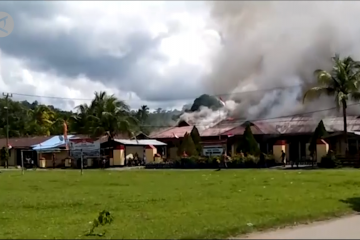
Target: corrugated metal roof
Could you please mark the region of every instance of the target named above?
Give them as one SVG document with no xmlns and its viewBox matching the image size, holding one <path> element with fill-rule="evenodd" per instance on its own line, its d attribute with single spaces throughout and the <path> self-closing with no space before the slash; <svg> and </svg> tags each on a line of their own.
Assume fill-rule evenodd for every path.
<svg viewBox="0 0 360 240">
<path fill-rule="evenodd" d="M 246 121 L 232 118 L 228 118 L 224 120 L 213 126 L 202 131 L 200 135 L 205 137 L 210 136 L 215 136 L 224 135 L 228 135 L 224 133 L 232 129 L 237 127 L 245 122 Z"/>
<path fill-rule="evenodd" d="M 167 127 L 159 129 L 158 129 L 154 131 L 149 134 L 149 138 L 158 138 L 156 137 L 162 134 L 162 133 L 169 130 L 175 128 L 173 127 Z"/>
<path fill-rule="evenodd" d="M 263 125 L 268 127 L 269 132 L 265 131 L 264 130 L 264 134 L 271 134 L 269 133 L 271 132 L 280 134 L 302 133 L 310 133 L 314 131 L 318 124 L 320 120 L 320 119 L 311 118 L 307 117 L 293 117 L 289 118 L 281 118 L 258 121 L 256 121 L 253 123 L 259 126 L 261 121 Z"/>
<path fill-rule="evenodd" d="M 222 135 L 243 135 L 244 132 L 246 127 L 244 126 L 239 126 L 234 128 L 233 128 L 228 131 L 222 133 Z M 250 126 L 252 133 L 256 135 L 257 134 L 264 134 L 264 132 L 263 132 L 255 125 L 251 126 Z"/>
<path fill-rule="evenodd" d="M 14 148 L 28 148 L 35 144 L 37 144 L 47 140 L 51 138 L 53 136 L 34 136 L 32 137 L 13 138 L 9 138 L 9 144 Z M 1 138 L 0 141 L 0 147 L 2 147 L 6 146 L 6 138 Z"/>
<path fill-rule="evenodd" d="M 223 135 L 223 133 L 233 128 L 233 126 L 219 126 L 215 125 L 217 126 L 211 127 L 206 129 L 200 133 L 200 136 L 205 137 L 216 136 Z"/>
<path fill-rule="evenodd" d="M 186 126 L 182 127 L 174 127 L 162 130 L 163 131 L 156 132 L 152 134 L 150 134 L 150 138 L 158 139 L 165 138 L 174 138 L 174 135 L 179 136 L 177 137 L 182 138 L 186 133 L 190 133 L 192 131 L 193 127 L 194 126 Z"/>
<path fill-rule="evenodd" d="M 168 144 L 152 139 L 136 140 L 120 139 L 114 139 L 114 141 L 118 142 L 125 145 L 138 145 L 145 146 L 149 145 L 158 146 L 165 146 Z"/>
<path fill-rule="evenodd" d="M 294 116 L 296 117 L 279 118 L 273 119 L 252 121 L 253 126 L 251 128 L 253 134 L 280 134 L 313 133 L 321 119 L 314 117 L 308 117 Z M 245 129 L 244 120 L 234 119 L 226 119 L 212 127 L 202 130 L 198 127 L 199 132 L 202 137 L 225 135 L 242 135 Z M 174 138 L 174 134 L 182 138 L 186 132 L 190 133 L 192 129 L 192 125 L 188 127 L 176 127 L 168 128 L 150 135 L 151 138 Z M 343 131 L 343 117 L 329 117 L 322 119 L 328 132 L 336 132 Z M 360 131 L 360 118 L 353 116 L 347 116 L 348 131 Z"/>
<path fill-rule="evenodd" d="M 30 147 L 46 141 L 54 137 L 58 138 L 57 134 L 56 136 L 37 136 L 25 137 L 9 138 L 9 143 L 12 147 L 17 148 L 30 148 Z M 130 139 L 126 134 L 119 134 L 114 137 L 116 138 L 127 139 L 125 138 Z M 4 146 L 6 146 L 6 138 L 0 138 L 0 148 Z M 90 136 L 86 135 L 74 135 L 73 139 L 74 138 L 87 138 Z M 108 141 L 107 140 L 107 136 L 104 136 L 99 138 L 100 143 Z M 65 145 L 63 144 L 59 146 L 57 147 L 62 147 Z"/>
<path fill-rule="evenodd" d="M 343 131 L 343 118 L 341 117 L 334 117 L 332 118 L 327 118 L 323 120 L 324 124 L 325 127 L 327 131 L 334 132 L 339 131 Z M 360 130 L 360 119 L 356 117 L 352 116 L 347 116 L 347 127 L 348 131 L 356 131 Z"/>
<path fill-rule="evenodd" d="M 310 133 L 314 132 L 319 122 L 322 120 L 327 131 L 330 132 L 334 132 L 343 131 L 343 117 L 330 117 L 321 119 L 313 117 L 294 117 L 290 118 L 281 118 L 262 121 L 272 126 L 281 134 L 302 133 Z M 353 131 L 360 130 L 360 119 L 355 116 L 347 116 L 347 122 L 348 130 Z"/>
<path fill-rule="evenodd" d="M 58 135 L 60 136 L 54 136 L 51 138 L 45 141 L 38 144 L 32 146 L 33 150 L 37 150 L 46 149 L 56 148 L 60 146 L 65 144 L 64 136 L 62 135 Z M 68 138 L 70 139 L 75 136 L 73 135 L 68 135 Z"/>
</svg>

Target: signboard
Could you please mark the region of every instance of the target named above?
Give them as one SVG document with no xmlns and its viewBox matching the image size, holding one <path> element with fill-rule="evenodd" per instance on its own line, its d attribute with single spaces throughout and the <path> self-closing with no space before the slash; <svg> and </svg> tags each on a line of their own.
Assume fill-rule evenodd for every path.
<svg viewBox="0 0 360 240">
<path fill-rule="evenodd" d="M 83 158 L 90 157 L 100 157 L 100 143 L 99 141 L 95 141 L 92 139 L 87 138 L 83 138 L 81 139 L 69 139 L 70 151 L 70 156 L 74 158 L 81 158 L 81 150 L 83 154 Z"/>
<path fill-rule="evenodd" d="M 213 145 L 215 146 L 204 146 L 203 149 L 203 154 L 206 156 L 221 156 L 224 152 L 224 148 L 220 145 L 215 145 L 217 146 Z"/>
</svg>

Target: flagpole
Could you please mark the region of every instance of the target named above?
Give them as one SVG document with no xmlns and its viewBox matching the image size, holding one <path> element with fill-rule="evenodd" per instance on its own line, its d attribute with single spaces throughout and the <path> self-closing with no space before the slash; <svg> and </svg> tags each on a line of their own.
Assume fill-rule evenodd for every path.
<svg viewBox="0 0 360 240">
<path fill-rule="evenodd" d="M 41 148 L 42 146 L 40 142 L 39 147 L 40 145 L 38 156 L 38 165 L 40 165 L 40 162 L 41 158 L 40 160 L 41 156 Z M 45 166 L 46 168 L 46 165 Z"/>
<path fill-rule="evenodd" d="M 24 161 L 23 156 L 24 158 L 23 154 L 23 150 L 21 150 L 21 161 L 22 175 L 24 175 Z"/>
<path fill-rule="evenodd" d="M 219 96 L 219 100 L 223 106 L 224 107 L 226 106 L 226 102 L 220 97 Z M 224 146 L 222 144 L 221 142 L 221 138 L 220 127 L 219 129 L 219 133 L 218 131 L 220 145 Z M 223 152 L 226 152 L 227 148 L 226 150 L 227 147 L 227 145 L 225 148 L 223 147 Z M 221 119 L 221 111 L 219 111 L 219 119 Z"/>
</svg>

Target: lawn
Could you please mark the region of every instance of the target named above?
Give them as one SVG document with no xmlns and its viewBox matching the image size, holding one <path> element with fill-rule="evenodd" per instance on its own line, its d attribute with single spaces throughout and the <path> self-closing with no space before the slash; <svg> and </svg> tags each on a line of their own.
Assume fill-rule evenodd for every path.
<svg viewBox="0 0 360 240">
<path fill-rule="evenodd" d="M 115 218 L 113 224 L 99 231 L 107 230 L 105 238 L 129 239 L 144 238 L 178 239 L 185 238 L 223 238 L 265 228 L 309 220 L 324 218 L 351 212 L 354 206 L 342 200 L 360 197 L 360 170 L 289 171 L 282 170 L 224 170 L 219 172 L 211 170 L 187 171 L 165 170 L 109 171 L 86 170 L 83 176 L 76 170 L 62 171 L 48 171 L 26 172 L 22 176 L 20 171 L 0 172 L 0 238 L 95 238 L 85 236 L 90 227 L 89 222 L 93 220 L 101 210 L 108 209 Z"/>
</svg>

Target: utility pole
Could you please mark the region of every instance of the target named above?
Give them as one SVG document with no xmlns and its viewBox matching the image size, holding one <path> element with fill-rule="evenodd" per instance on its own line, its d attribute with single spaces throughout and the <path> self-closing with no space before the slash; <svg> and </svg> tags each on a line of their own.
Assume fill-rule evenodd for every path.
<svg viewBox="0 0 360 240">
<path fill-rule="evenodd" d="M 6 106 L 4 107 L 6 110 L 6 147 L 9 155 L 9 118 L 8 120 L 9 116 L 9 109 L 8 105 L 9 101 L 8 101 L 10 96 L 11 99 L 12 95 L 12 94 L 7 93 L 3 93 L 3 95 L 5 98 L 5 102 Z M 8 160 L 6 164 L 7 166 L 8 164 Z"/>
<path fill-rule="evenodd" d="M 21 150 L 21 163 L 22 175 L 24 175 L 24 158 L 23 160 L 24 157 L 23 150 Z"/>
<path fill-rule="evenodd" d="M 81 148 L 81 175 L 83 175 L 83 165 L 84 167 L 83 160 L 84 162 L 83 155 L 83 151 Z"/>
</svg>

